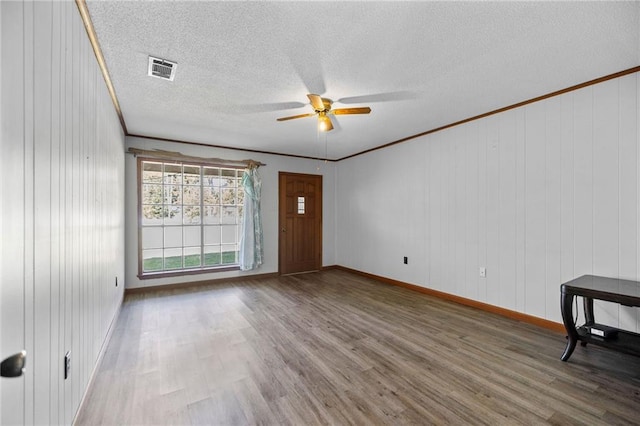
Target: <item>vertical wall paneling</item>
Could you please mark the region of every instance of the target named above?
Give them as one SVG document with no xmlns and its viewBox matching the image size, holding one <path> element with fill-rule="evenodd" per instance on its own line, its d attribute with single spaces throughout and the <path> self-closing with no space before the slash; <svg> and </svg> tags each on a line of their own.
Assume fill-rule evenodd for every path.
<svg viewBox="0 0 640 426">
<path fill-rule="evenodd" d="M 498 182 L 499 190 L 499 197 L 497 214 L 499 230 L 498 255 L 500 261 L 497 273 L 499 280 L 499 300 L 495 303 L 503 307 L 515 306 L 516 301 L 516 180 L 516 128 L 515 111 L 509 111 L 499 117 L 499 161 L 498 168 L 500 173 Z"/>
<path fill-rule="evenodd" d="M 339 162 L 337 205 L 345 206 L 350 193 L 344 184 L 345 170 L 357 175 L 358 170 L 379 169 L 381 157 L 388 164 L 411 163 L 421 152 L 427 166 L 424 211 L 408 216 L 409 221 L 425 220 L 411 229 L 422 230 L 409 244 L 413 250 L 424 251 L 428 267 L 423 274 L 423 281 L 416 284 L 550 320 L 560 323 L 559 288 L 561 283 L 584 274 L 594 274 L 635 279 L 640 278 L 640 184 L 639 75 L 635 74 L 597 84 L 411 140 L 411 150 L 392 147 Z M 345 266 L 400 280 L 405 276 L 380 266 L 383 259 L 364 257 L 361 245 L 372 246 L 383 244 L 382 234 L 374 230 L 387 225 L 372 216 L 367 219 L 367 229 L 342 225 L 359 221 L 367 207 L 338 209 L 338 250 L 348 245 L 351 255 L 348 260 L 338 259 Z M 601 322 L 637 331 L 640 317 L 637 309 L 597 302 L 596 315 Z M 360 202 L 384 218 L 389 207 L 371 197 L 372 183 L 365 180 L 352 189 L 361 195 Z M 377 180 L 374 187 L 379 191 L 391 191 L 388 182 Z M 395 195 L 393 203 L 410 204 L 409 195 Z M 479 267 L 486 267 L 487 278 L 479 278 Z"/>
<path fill-rule="evenodd" d="M 486 259 L 487 276 L 483 280 L 486 284 L 486 304 L 501 305 L 500 270 L 501 272 L 500 251 L 492 249 L 498 247 L 500 242 L 502 224 L 500 222 L 500 153 L 501 147 L 499 123 L 500 116 L 492 116 L 486 122 L 487 126 L 486 165 L 486 239 L 487 250 Z"/>
<path fill-rule="evenodd" d="M 546 101 L 545 122 L 545 210 L 545 318 L 558 322 L 562 321 L 558 306 L 560 298 L 559 283 L 561 283 L 561 266 L 560 262 L 561 244 L 561 147 L 562 125 L 562 103 L 560 98 L 554 97 Z"/>
<path fill-rule="evenodd" d="M 34 296 L 34 318 L 33 355 L 31 359 L 36 384 L 34 388 L 34 423 L 39 424 L 49 423 L 51 396 L 49 383 L 50 379 L 51 338 L 55 332 L 49 327 L 39 326 L 50 322 L 51 312 L 50 302 L 51 298 L 51 225 L 50 221 L 51 193 L 50 187 L 51 169 L 51 146 L 52 66 L 52 4 L 48 2 L 34 2 L 34 57 L 38 57 L 38 63 L 34 65 L 34 129 L 33 180 L 34 236 L 33 242 Z M 48 386 L 39 385 L 41 380 Z"/>
<path fill-rule="evenodd" d="M 0 242 L 1 252 L 0 263 L 0 360 L 26 348 L 25 331 L 24 297 L 25 271 L 23 267 L 25 247 L 24 233 L 25 221 L 25 187 L 23 166 L 25 145 L 25 131 L 23 120 L 25 99 L 23 95 L 26 78 L 24 71 L 24 4 L 20 2 L 1 2 L 0 8 L 0 141 L 2 154 L 0 158 L 0 177 L 3 182 L 11 182 L 11 186 L 7 185 L 0 185 L 0 219 L 2 235 Z M 0 424 L 25 424 L 25 407 L 26 377 L 22 380 L 1 380 L 0 385 Z"/>
<path fill-rule="evenodd" d="M 366 231 L 374 235 L 379 231 L 378 237 L 383 241 L 387 241 L 388 235 L 388 226 L 384 229 L 378 230 L 374 230 L 374 223 L 388 223 L 393 215 L 397 206 L 396 202 L 400 200 L 389 193 L 389 209 L 383 209 L 377 208 L 371 210 L 369 220 L 366 221 Z M 379 263 L 376 267 L 376 273 L 380 273 L 389 267 L 388 249 L 388 245 L 380 244 L 372 244 L 367 251 L 371 258 L 381 259 Z M 373 198 L 377 197 L 375 188 L 382 185 L 384 178 L 382 174 L 377 174 L 372 178 L 375 185 L 368 189 L 367 198 Z M 377 155 L 373 167 L 376 170 L 381 170 L 383 166 L 382 162 L 381 155 Z"/>
<path fill-rule="evenodd" d="M 388 223 L 398 223 L 397 232 L 388 232 L 387 239 L 390 243 L 386 247 L 385 254 L 388 259 L 385 269 L 392 271 L 397 276 L 401 276 L 406 282 L 409 276 L 401 261 L 402 253 L 398 253 L 393 247 L 404 247 L 403 253 L 411 258 L 414 252 L 412 248 L 414 241 L 409 242 L 406 238 L 411 227 L 418 228 L 418 222 L 411 225 L 408 223 L 409 209 L 403 201 L 411 198 L 406 185 L 401 184 L 397 186 L 394 196 L 390 197 L 395 208 L 388 212 L 392 215 L 387 217 Z M 398 182 L 406 182 L 410 181 L 410 175 L 415 173 L 415 165 L 411 164 L 405 165 L 395 165 L 391 168 L 397 171 L 397 176 Z M 407 153 L 407 146 L 397 147 Z M 401 157 L 407 156 L 404 152 Z"/>
<path fill-rule="evenodd" d="M 463 244 L 464 234 L 464 225 L 463 221 L 464 213 L 459 207 L 463 201 L 461 197 L 463 178 L 463 159 L 465 158 L 460 155 L 463 149 L 463 142 L 461 139 L 459 129 L 448 129 L 443 136 L 451 139 L 455 142 L 449 145 L 451 162 L 448 168 L 448 178 L 450 186 L 448 193 L 449 197 L 449 213 L 451 216 L 451 223 L 449 243 L 449 253 L 447 257 L 448 264 L 445 270 L 450 271 L 449 282 L 453 283 L 454 294 L 463 294 L 464 290 L 464 282 L 461 276 L 464 270 L 450 267 L 461 261 L 461 249 Z"/>
<path fill-rule="evenodd" d="M 446 150 L 449 161 L 446 169 L 447 189 L 445 192 L 446 196 L 446 215 L 450 220 L 447 221 L 446 239 L 445 262 L 444 276 L 447 283 L 451 283 L 453 292 L 457 294 L 459 289 L 459 285 L 456 281 L 456 270 L 451 267 L 455 264 L 456 258 L 456 236 L 459 230 L 457 227 L 458 223 L 458 216 L 455 208 L 456 198 L 456 183 L 457 179 L 456 172 L 456 143 L 449 143 L 441 145 Z M 447 129 L 442 135 L 444 139 L 456 140 L 452 133 L 455 133 L 455 129 Z"/>
<path fill-rule="evenodd" d="M 419 159 L 418 173 L 418 184 L 410 186 L 410 190 L 414 192 L 419 197 L 420 207 L 413 210 L 409 222 L 410 224 L 416 221 L 420 223 L 420 230 L 418 234 L 413 233 L 406 238 L 413 240 L 415 235 L 419 235 L 420 242 L 415 246 L 418 254 L 417 261 L 418 268 L 412 270 L 412 283 L 417 283 L 424 282 L 424 278 L 430 266 L 430 260 L 427 254 L 428 248 L 428 235 L 429 211 L 427 208 L 429 195 L 427 181 L 428 177 L 427 164 L 424 157 L 425 152 L 420 145 L 413 144 L 412 154 L 413 158 Z M 335 198 L 337 193 L 333 193 Z"/>
<path fill-rule="evenodd" d="M 4 248 L 2 243 L 0 241 L 0 359 L 3 359 L 2 342 L 3 331 L 2 326 L 2 322 L 4 319 L 2 316 L 2 302 L 3 296 L 2 283 L 5 278 L 3 272 L 3 260 L 2 262 Z M 3 46 L 3 34 L 0 29 L 0 99 L 2 96 L 2 78 Z M 3 117 L 2 114 L 3 104 L 0 100 L 0 149 L 4 149 L 4 145 L 3 141 L 6 136 L 4 133 L 4 127 L 2 121 Z M 0 187 L 0 211 L 4 211 L 4 192 Z M 3 399 L 2 394 L 2 390 L 0 387 L 0 423 L 3 419 L 2 410 L 2 405 Z M 4 165 L 0 159 L 0 179 L 4 179 L 2 172 Z M 2 28 L 3 22 L 2 18 L 3 12 L 2 8 L 0 8 L 0 28 Z M 0 235 L 3 235 L 3 222 L 0 218 Z M 5 39 L 9 35 L 8 33 L 4 35 Z"/>
<path fill-rule="evenodd" d="M 52 166 L 61 164 L 60 152 L 61 130 L 61 93 L 62 45 L 61 41 L 62 25 L 61 21 L 62 11 L 62 3 L 54 1 L 51 5 L 51 68 L 51 95 L 50 120 L 51 124 L 50 139 L 50 176 L 48 184 L 48 188 L 50 195 L 50 202 L 48 226 L 50 230 L 50 236 L 49 249 L 51 266 L 49 276 L 50 281 L 49 318 L 51 331 L 50 344 L 49 370 L 50 374 L 49 389 L 50 410 L 49 417 L 49 422 L 60 423 L 64 420 L 60 417 L 60 387 L 63 380 L 63 372 L 61 371 L 63 346 L 60 344 L 63 333 L 63 325 L 60 314 L 65 310 L 61 303 L 60 290 L 60 271 L 61 259 L 60 248 L 61 190 L 62 186 L 61 175 L 61 167 Z"/>
<path fill-rule="evenodd" d="M 440 223 L 442 214 L 441 208 L 442 204 L 442 190 L 443 186 L 442 177 L 442 163 L 435 161 L 435 159 L 440 157 L 439 152 L 442 146 L 438 142 L 438 137 L 434 135 L 433 141 L 430 145 L 430 152 L 432 156 L 429 162 L 429 169 L 430 175 L 429 179 L 430 189 L 430 202 L 429 206 L 430 212 L 429 218 L 430 222 L 430 252 L 431 256 L 430 269 L 430 280 L 429 284 L 432 288 L 439 289 L 443 288 L 442 266 L 444 261 L 442 254 L 441 241 L 441 233 L 442 228 Z"/>
<path fill-rule="evenodd" d="M 415 249 L 416 240 L 407 238 L 411 232 L 418 234 L 419 222 L 408 222 L 412 211 L 416 206 L 418 198 L 410 193 L 408 186 L 404 184 L 398 184 L 395 195 L 391 197 L 395 208 L 391 210 L 383 211 L 383 215 L 392 214 L 386 218 L 389 224 L 401 222 L 395 229 L 396 233 L 390 230 L 394 228 L 390 226 L 386 233 L 386 239 L 389 243 L 385 247 L 386 266 L 382 266 L 383 270 L 390 271 L 391 275 L 398 276 L 404 281 L 411 281 L 411 275 L 408 268 L 403 265 L 402 259 L 405 255 L 417 262 L 418 255 Z M 416 164 L 396 164 L 390 169 L 397 171 L 397 178 L 399 183 L 409 182 L 415 179 L 417 175 L 417 169 Z M 410 153 L 410 145 L 396 147 L 402 152 L 396 157 L 412 157 Z M 405 200 L 413 200 L 414 205 L 408 206 Z M 381 158 L 380 167 L 384 168 L 383 162 Z M 403 248 L 398 250 L 399 246 Z"/>
<path fill-rule="evenodd" d="M 440 225 L 442 228 L 441 232 L 440 245 L 441 254 L 440 255 L 442 266 L 439 271 L 440 279 L 439 284 L 441 288 L 450 288 L 454 294 L 456 290 L 455 282 L 451 280 L 453 273 L 449 265 L 452 264 L 450 246 L 452 237 L 453 225 L 450 215 L 451 211 L 451 198 L 454 191 L 451 187 L 452 183 L 452 163 L 451 154 L 452 144 L 446 144 L 445 141 L 449 132 L 447 128 L 440 136 L 438 141 L 439 149 L 449 161 L 443 164 L 441 168 L 442 180 L 443 185 L 440 194 L 441 204 Z"/>
<path fill-rule="evenodd" d="M 575 172 L 574 161 L 574 122 L 573 118 L 574 104 L 574 94 L 570 93 L 565 96 L 560 97 L 561 107 L 562 124 L 560 162 L 561 180 L 561 193 L 560 204 L 561 248 L 560 258 L 561 268 L 561 282 L 565 282 L 575 277 L 574 270 L 574 231 L 575 227 L 574 216 L 574 176 Z"/>
<path fill-rule="evenodd" d="M 544 317 L 545 311 L 545 298 L 546 262 L 545 251 L 546 245 L 545 234 L 545 151 L 546 147 L 545 136 L 545 127 L 546 119 L 544 103 L 534 103 L 526 107 L 525 153 L 526 151 L 525 197 L 525 312 L 535 316 Z"/>
<path fill-rule="evenodd" d="M 22 379 L 0 381 L 1 424 L 72 424 L 123 296 L 123 285 L 115 288 L 112 277 L 124 274 L 124 136 L 77 9 L 73 2 L 0 2 L 2 70 L 1 74 L 2 180 L 12 184 L 2 186 L 2 264 L 1 273 L 2 357 L 27 349 L 27 370 Z M 70 377 L 64 380 L 63 358 L 68 350 L 72 357 Z"/>
<path fill-rule="evenodd" d="M 576 276 L 593 273 L 593 148 L 593 87 L 588 87 L 583 90 L 574 92 L 574 217 L 574 272 Z"/>
<path fill-rule="evenodd" d="M 336 256 L 348 259 L 349 263 L 351 261 L 351 257 L 349 256 L 350 242 L 341 247 L 336 246 Z M 348 228 L 351 224 L 344 221 L 337 224 L 336 229 L 336 238 L 342 232 L 343 228 Z M 346 175 L 346 171 L 340 171 L 336 170 L 336 191 L 338 190 L 337 185 L 337 181 L 340 180 L 343 175 Z M 347 204 L 343 207 L 352 210 L 353 209 L 352 200 L 344 200 Z M 336 209 L 336 216 L 338 213 Z"/>
<path fill-rule="evenodd" d="M 595 275 L 610 276 L 619 276 L 619 233 L 619 199 L 619 105 L 619 79 L 608 81 L 593 87 L 593 194 L 593 271 Z M 618 304 L 604 303 L 597 303 L 595 307 L 596 318 L 606 324 L 618 324 Z"/>
<path fill-rule="evenodd" d="M 619 215 L 618 224 L 619 245 L 618 250 L 619 255 L 618 272 L 622 278 L 634 280 L 638 279 L 638 226 L 637 210 L 639 194 L 638 153 L 638 122 L 637 118 L 639 113 L 637 105 L 637 75 L 631 75 L 620 79 L 618 88 L 619 100 L 619 111 L 618 160 L 619 166 L 618 173 L 619 191 L 617 211 Z M 619 320 L 622 327 L 634 331 L 638 331 L 635 312 L 637 308 L 620 306 Z"/>
<path fill-rule="evenodd" d="M 453 262 L 451 249 L 454 232 L 453 228 L 454 224 L 450 215 L 452 211 L 451 201 L 454 194 L 453 179 L 455 168 L 453 167 L 454 161 L 451 157 L 452 153 L 453 144 L 448 144 L 444 142 L 450 133 L 449 128 L 440 135 L 439 144 L 439 148 L 444 155 L 449 161 L 445 162 L 441 171 L 443 178 L 443 190 L 440 194 L 441 200 L 441 224 L 442 228 L 441 245 L 440 243 L 442 267 L 439 272 L 441 277 L 440 284 L 441 288 L 450 288 L 454 294 L 456 291 L 456 286 L 453 277 L 454 273 L 450 266 Z"/>
<path fill-rule="evenodd" d="M 5 277 L 3 273 L 3 256 L 4 248 L 2 243 L 0 241 L 0 359 L 4 359 L 2 349 L 3 343 L 3 336 L 2 321 L 5 320 L 2 315 L 3 286 L 2 284 Z M 2 98 L 2 73 L 3 51 L 3 36 L 5 40 L 9 33 L 3 35 L 2 31 L 0 30 L 0 98 Z M 0 150 L 4 150 L 4 140 L 7 136 L 2 122 L 3 118 L 2 111 L 4 105 L 0 100 Z M 4 191 L 0 187 L 0 211 L 4 211 Z M 3 401 L 2 390 L 0 387 L 0 422 L 3 421 L 2 407 Z M 0 179 L 4 179 L 5 177 L 2 173 L 4 165 L 1 159 L 0 162 Z M 4 24 L 2 19 L 3 15 L 3 11 L 0 7 L 0 29 L 1 29 Z M 3 221 L 0 217 L 0 235 L 3 235 Z"/>
<path fill-rule="evenodd" d="M 574 235 L 574 273 L 576 277 L 586 274 L 593 274 L 593 143 L 593 88 L 589 87 L 573 93 L 574 101 L 574 118 L 573 122 L 574 132 L 574 174 L 573 178 L 574 184 L 574 215 L 573 219 Z"/>
<path fill-rule="evenodd" d="M 425 153 L 418 144 L 401 144 L 396 148 L 402 150 L 400 156 L 414 159 L 410 163 L 396 167 L 401 171 L 401 177 L 399 207 L 401 212 L 402 224 L 400 231 L 401 239 L 397 247 L 407 247 L 403 253 L 393 249 L 392 261 L 394 266 L 400 271 L 401 280 L 412 283 L 422 282 L 426 268 L 425 255 L 425 244 L 424 240 L 428 219 L 428 213 L 425 209 L 425 191 L 427 176 L 427 166 L 421 159 Z M 408 256 L 409 264 L 404 266 L 402 256 Z M 405 200 L 411 200 L 408 205 Z"/>
<path fill-rule="evenodd" d="M 71 73 L 72 77 L 71 84 L 71 114 L 72 132 L 71 137 L 72 141 L 71 152 L 71 190 L 70 194 L 72 201 L 71 209 L 68 213 L 71 217 L 70 227 L 71 235 L 72 262 L 70 279 L 71 291 L 71 305 L 72 309 L 71 316 L 71 345 L 70 349 L 74 360 L 74 368 L 70 371 L 71 381 L 71 399 L 74 403 L 79 400 L 80 387 L 75 384 L 81 382 L 82 359 L 75 360 L 75 354 L 79 354 L 82 337 L 80 333 L 81 320 L 80 309 L 80 277 L 82 265 L 82 250 L 80 250 L 80 233 L 78 227 L 81 217 L 81 194 L 80 190 L 81 178 L 79 171 L 80 167 L 80 157 L 79 153 L 80 141 L 80 104 L 81 100 L 80 93 L 81 80 L 80 67 L 80 39 L 79 24 L 73 19 L 71 23 L 72 31 L 71 43 L 72 55 Z"/>
<path fill-rule="evenodd" d="M 449 219 L 451 194 L 453 193 L 451 188 L 452 182 L 452 160 L 440 166 L 442 189 L 439 194 L 440 198 L 440 217 L 441 235 L 439 243 L 440 257 L 441 266 L 438 272 L 440 277 L 439 282 L 440 289 L 448 286 L 452 292 L 456 292 L 455 284 L 451 279 L 452 272 L 449 266 L 451 261 L 450 245 L 452 236 L 451 221 L 442 219 L 446 218 Z M 450 151 L 452 147 L 443 142 L 446 138 L 448 131 L 444 131 L 438 138 L 438 150 L 442 152 L 444 157 L 450 159 Z"/>
<path fill-rule="evenodd" d="M 415 282 L 431 283 L 432 254 L 431 250 L 432 232 L 430 224 L 432 212 L 430 207 L 432 194 L 431 192 L 432 184 L 431 179 L 433 166 L 430 153 L 432 145 L 424 146 L 423 155 L 418 157 L 416 153 L 416 158 L 421 158 L 424 168 L 424 179 L 421 185 L 423 190 L 424 210 L 415 212 L 415 216 L 419 216 L 423 214 L 424 233 L 423 242 L 424 246 L 423 257 L 420 261 L 424 266 L 422 280 L 418 276 Z M 336 199 L 340 193 L 336 191 Z M 421 186 L 418 184 L 416 190 Z"/>
<path fill-rule="evenodd" d="M 85 331 L 89 319 L 86 315 L 87 283 L 86 271 L 87 263 L 87 251 L 84 244 L 83 238 L 86 231 L 87 202 L 86 195 L 86 187 L 87 183 L 85 153 L 87 145 L 85 137 L 86 133 L 86 128 L 89 124 L 86 115 L 88 111 L 84 108 L 78 108 L 77 164 L 77 176 L 78 212 L 75 226 L 77 234 L 79 263 L 78 276 L 76 283 L 77 295 L 77 318 L 82 319 L 77 324 L 77 354 L 86 352 L 88 335 Z M 87 92 L 86 71 L 86 52 L 82 43 L 78 43 L 78 80 L 73 83 L 77 85 L 78 106 L 85 105 Z M 78 383 L 84 382 L 86 377 L 86 357 L 81 357 L 76 360 L 76 378 Z M 81 41 L 83 27 L 77 20 L 74 24 L 75 34 L 74 38 Z M 74 398 L 79 401 L 82 395 L 82 390 L 79 386 L 74 388 Z"/>
<path fill-rule="evenodd" d="M 526 160 L 526 112 L 525 108 L 515 109 L 516 119 L 516 226 L 516 299 L 515 310 L 521 312 L 525 312 L 526 264 L 525 238 L 526 236 Z"/>
<path fill-rule="evenodd" d="M 446 233 L 442 219 L 445 213 L 446 205 L 446 184 L 447 180 L 446 169 L 447 165 L 440 163 L 432 162 L 433 171 L 432 177 L 434 185 L 431 188 L 432 192 L 432 208 L 431 208 L 433 223 L 432 231 L 434 235 L 432 239 L 432 250 L 433 260 L 431 264 L 433 285 L 435 289 L 440 289 L 444 288 L 445 278 L 444 274 L 445 268 L 446 251 L 445 238 Z M 443 158 L 444 145 L 441 143 L 442 135 L 434 135 L 433 142 L 433 152 L 435 158 Z"/>
<path fill-rule="evenodd" d="M 339 250 L 339 255 L 349 259 L 353 262 L 360 261 L 355 254 L 355 250 L 362 236 L 362 232 L 357 232 L 353 241 L 349 241 L 343 250 Z M 341 176 L 338 178 L 346 181 L 356 183 L 356 176 L 355 168 L 352 169 L 347 169 L 341 170 Z M 344 227 L 340 228 L 340 233 L 348 232 L 348 229 L 357 229 L 359 225 L 357 222 L 355 217 L 351 217 L 348 222 L 344 223 Z M 359 196 L 354 192 L 353 197 L 347 197 L 346 202 L 350 209 L 354 211 L 358 209 L 358 200 Z"/>
<path fill-rule="evenodd" d="M 23 71 L 25 76 L 24 93 L 24 113 L 22 121 L 24 128 L 24 150 L 23 165 L 24 187 L 24 218 L 23 237 L 25 242 L 23 263 L 24 273 L 25 347 L 27 354 L 31 354 L 32 368 L 27 370 L 25 374 L 25 415 L 24 420 L 26 424 L 32 424 L 34 420 L 35 400 L 35 378 L 37 358 L 35 354 L 34 333 L 36 325 L 34 315 L 34 274 L 35 270 L 34 253 L 34 178 L 34 129 L 35 125 L 34 120 L 34 58 L 36 53 L 34 43 L 34 4 L 30 2 L 24 2 L 24 67 Z"/>
<path fill-rule="evenodd" d="M 467 222 L 466 218 L 467 212 L 465 208 L 466 198 L 466 166 L 465 162 L 466 158 L 466 145 L 462 128 L 453 129 L 456 134 L 455 139 L 456 139 L 454 156 L 455 160 L 455 205 L 453 206 L 455 219 L 455 252 L 454 265 L 462 265 L 466 264 L 466 248 L 465 243 L 468 232 L 466 228 Z M 456 294 L 464 294 L 466 289 L 465 274 L 465 268 L 455 268 L 455 278 Z"/>
<path fill-rule="evenodd" d="M 82 100 L 81 48 L 80 29 L 78 22 L 72 21 L 72 47 L 73 51 L 72 60 L 72 125 L 73 129 L 72 140 L 72 158 L 71 162 L 72 174 L 71 182 L 72 188 L 71 192 L 72 198 L 71 222 L 72 242 L 72 275 L 71 279 L 72 293 L 72 345 L 70 349 L 74 360 L 74 367 L 71 371 L 72 388 L 72 398 L 74 402 L 80 399 L 80 387 L 75 384 L 82 381 L 82 358 L 75 359 L 75 354 L 80 354 L 83 338 L 81 333 L 82 321 L 81 309 L 82 287 L 83 251 L 81 247 L 81 232 L 80 225 L 83 213 L 81 162 L 81 144 L 82 136 L 81 115 L 82 109 L 80 107 Z"/>
<path fill-rule="evenodd" d="M 447 129 L 440 135 L 439 144 L 440 149 L 448 160 L 442 169 L 444 189 L 441 193 L 442 206 L 441 217 L 448 219 L 440 222 L 442 227 L 441 248 L 442 252 L 441 257 L 443 264 L 440 271 L 441 277 L 440 285 L 449 287 L 454 294 L 456 291 L 456 287 L 454 273 L 450 265 L 455 261 L 452 259 L 453 251 L 453 240 L 455 233 L 454 227 L 455 223 L 452 217 L 449 215 L 453 213 L 452 201 L 455 195 L 455 182 L 454 177 L 455 169 L 452 154 L 454 148 L 453 144 L 448 144 L 444 143 L 451 131 Z"/>
<path fill-rule="evenodd" d="M 73 95 L 74 69 L 74 29 L 72 15 L 73 11 L 71 2 L 65 2 L 65 24 L 64 28 L 65 36 L 65 71 L 64 92 L 65 110 L 64 157 L 64 205 L 63 209 L 64 221 L 64 273 L 63 277 L 64 287 L 64 346 L 62 350 L 67 351 L 73 349 L 73 305 L 73 275 L 75 254 L 73 250 L 74 245 L 73 220 L 74 203 L 73 190 L 73 172 L 74 118 L 73 111 L 74 99 Z M 63 381 L 64 391 L 64 422 L 68 424 L 73 420 L 73 379 Z"/>
<path fill-rule="evenodd" d="M 453 293 L 456 289 L 449 280 L 448 272 L 449 250 L 448 252 L 450 234 L 449 231 L 448 210 L 449 207 L 448 202 L 450 180 L 449 171 L 450 163 L 441 163 L 435 168 L 438 172 L 441 185 L 438 192 L 438 198 L 439 200 L 435 206 L 439 211 L 437 223 L 439 228 L 439 234 L 438 238 L 435 242 L 438 253 L 436 262 L 437 266 L 437 283 L 438 289 L 450 288 Z M 435 138 L 435 143 L 440 156 L 435 158 L 448 158 L 447 150 L 449 147 L 443 142 L 445 133 L 444 132 Z"/>
<path fill-rule="evenodd" d="M 467 211 L 466 216 L 467 220 L 466 231 L 466 255 L 465 282 L 466 286 L 463 294 L 474 299 L 478 299 L 479 279 L 479 207 L 479 171 L 478 160 L 479 152 L 477 140 L 477 123 L 473 122 L 463 128 L 465 145 L 465 165 L 467 194 L 466 201 L 466 205 Z M 436 162 L 438 160 L 434 158 L 430 161 Z"/>
<path fill-rule="evenodd" d="M 439 289 L 451 288 L 452 293 L 456 289 L 448 280 L 448 265 L 449 257 L 448 249 L 449 237 L 448 204 L 448 197 L 450 181 L 449 178 L 449 163 L 441 163 L 436 168 L 439 178 L 440 185 L 438 193 L 438 197 L 439 201 L 435 205 L 439 212 L 438 216 L 439 238 L 435 241 L 438 252 L 437 259 L 437 284 Z M 444 133 L 438 136 L 436 144 L 437 150 L 443 158 L 448 158 L 447 151 L 448 146 L 443 142 L 444 138 Z"/>
<path fill-rule="evenodd" d="M 478 131 L 475 142 L 478 147 L 478 263 L 479 267 L 486 267 L 487 263 L 487 230 L 486 226 L 487 222 L 487 122 L 483 120 L 478 122 Z M 484 302 L 487 300 L 487 287 L 486 278 L 479 277 L 478 282 L 478 300 Z M 446 291 L 446 282 L 441 290 Z M 480 274 L 478 269 L 475 274 Z"/>
</svg>

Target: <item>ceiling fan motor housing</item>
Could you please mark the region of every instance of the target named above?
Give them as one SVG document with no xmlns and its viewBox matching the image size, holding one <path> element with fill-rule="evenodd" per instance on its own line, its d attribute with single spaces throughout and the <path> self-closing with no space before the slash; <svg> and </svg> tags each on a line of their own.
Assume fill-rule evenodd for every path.
<svg viewBox="0 0 640 426">
<path fill-rule="evenodd" d="M 324 109 L 322 110 L 316 110 L 316 112 L 323 112 L 321 111 L 327 112 L 331 110 L 332 101 L 330 99 L 326 98 L 321 98 L 324 106 Z"/>
<path fill-rule="evenodd" d="M 310 114 L 301 114 L 292 116 L 277 118 L 277 121 L 283 121 L 313 116 L 317 114 L 318 122 L 318 126 L 321 131 L 331 131 L 334 127 L 330 118 L 329 115 L 362 114 L 368 114 L 372 110 L 368 107 L 340 108 L 333 110 L 331 108 L 333 101 L 328 98 L 323 98 L 319 95 L 315 94 L 308 94 L 307 97 L 309 98 L 312 108 L 314 109 L 314 113 Z"/>
</svg>

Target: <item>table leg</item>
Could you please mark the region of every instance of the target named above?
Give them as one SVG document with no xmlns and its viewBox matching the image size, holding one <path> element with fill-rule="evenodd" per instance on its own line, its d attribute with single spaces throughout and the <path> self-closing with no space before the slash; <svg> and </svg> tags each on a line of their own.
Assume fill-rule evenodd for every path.
<svg viewBox="0 0 640 426">
<path fill-rule="evenodd" d="M 573 352 L 579 339 L 578 338 L 578 334 L 576 328 L 572 310 L 574 295 L 568 295 L 563 291 L 561 294 L 561 310 L 563 321 L 568 337 L 567 345 L 561 357 L 561 361 L 567 361 Z"/>
<path fill-rule="evenodd" d="M 592 298 L 587 297 L 583 297 L 583 303 L 585 318 L 585 324 L 590 325 L 595 323 L 594 314 L 594 303 Z M 587 347 L 587 342 L 582 340 L 580 343 L 582 347 Z"/>
<path fill-rule="evenodd" d="M 595 323 L 594 316 L 594 303 L 592 298 L 588 297 L 583 297 L 583 302 L 585 318 L 585 323 L 589 325 L 593 324 Z"/>
</svg>

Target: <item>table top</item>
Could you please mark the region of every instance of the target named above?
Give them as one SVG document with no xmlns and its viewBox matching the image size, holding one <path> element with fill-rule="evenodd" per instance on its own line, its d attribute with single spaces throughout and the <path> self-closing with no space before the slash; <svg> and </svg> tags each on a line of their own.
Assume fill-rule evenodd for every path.
<svg viewBox="0 0 640 426">
<path fill-rule="evenodd" d="M 561 291 L 564 293 L 590 297 L 602 300 L 607 300 L 625 304 L 631 306 L 640 306 L 640 282 L 628 280 L 589 275 L 582 276 L 567 282 L 561 285 Z"/>
</svg>

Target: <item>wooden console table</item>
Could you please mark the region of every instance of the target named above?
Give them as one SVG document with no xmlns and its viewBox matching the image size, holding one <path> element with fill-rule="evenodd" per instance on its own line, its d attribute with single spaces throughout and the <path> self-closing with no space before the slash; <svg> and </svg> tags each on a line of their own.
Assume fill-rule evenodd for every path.
<svg viewBox="0 0 640 426">
<path fill-rule="evenodd" d="M 589 275 L 584 275 L 561 285 L 561 309 L 564 325 L 568 335 L 568 342 L 561 359 L 566 362 L 573 352 L 578 341 L 584 346 L 591 343 L 610 348 L 623 352 L 640 356 L 640 334 L 617 329 L 614 337 L 605 338 L 589 333 L 590 326 L 597 325 L 594 318 L 593 305 L 593 299 L 613 302 L 628 306 L 640 306 L 640 282 Z M 583 300 L 585 316 L 585 322 L 584 326 L 576 327 L 573 315 L 573 301 L 575 296 L 581 296 Z"/>
</svg>

